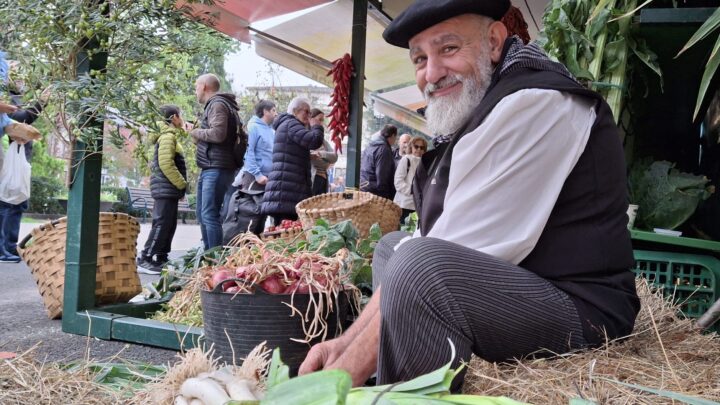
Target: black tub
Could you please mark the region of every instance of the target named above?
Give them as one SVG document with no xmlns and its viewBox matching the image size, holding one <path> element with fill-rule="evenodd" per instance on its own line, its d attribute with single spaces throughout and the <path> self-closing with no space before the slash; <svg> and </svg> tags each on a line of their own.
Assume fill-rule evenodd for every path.
<svg viewBox="0 0 720 405">
<path fill-rule="evenodd" d="M 214 347 L 216 356 L 220 356 L 222 362 L 233 364 L 233 355 L 238 366 L 251 350 L 264 341 L 271 350 L 279 346 L 283 362 L 289 366 L 291 374 L 295 375 L 299 367 L 312 345 L 320 342 L 319 337 L 309 344 L 292 341 L 291 338 L 305 339 L 300 315 L 291 316 L 293 311 L 284 303 L 290 304 L 291 294 L 268 294 L 259 286 L 254 286 L 255 294 L 234 294 L 222 292 L 221 285 L 225 282 L 239 280 L 229 278 L 210 291 L 201 290 L 201 301 L 206 342 Z M 333 312 L 328 315 L 328 339 L 334 337 L 339 319 L 345 331 L 350 308 L 347 292 L 341 292 L 338 297 L 340 304 L 334 303 Z M 309 303 L 309 294 L 294 294 L 293 306 L 304 313 Z M 315 293 L 316 300 L 320 297 Z"/>
</svg>

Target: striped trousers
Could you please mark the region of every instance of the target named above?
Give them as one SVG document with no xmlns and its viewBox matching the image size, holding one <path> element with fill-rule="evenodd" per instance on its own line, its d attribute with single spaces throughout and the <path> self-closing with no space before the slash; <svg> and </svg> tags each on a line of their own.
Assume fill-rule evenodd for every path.
<svg viewBox="0 0 720 405">
<path fill-rule="evenodd" d="M 404 243 L 395 251 L 393 246 L 408 233 L 392 232 L 379 241 L 373 257 L 373 288 L 382 287 L 380 304 L 381 329 L 377 376 L 378 385 L 406 381 L 439 368 L 449 361 L 451 350 L 447 339 L 452 341 L 457 351 L 453 367 L 457 367 L 461 361 L 469 361 L 472 353 L 488 361 L 497 362 L 526 356 L 544 349 L 554 353 L 562 353 L 587 345 L 576 308 L 569 297 L 546 280 L 525 269 L 469 248 L 439 239 L 424 237 L 412 239 Z M 461 387 L 464 375 L 460 375 L 452 385 L 455 392 Z"/>
</svg>

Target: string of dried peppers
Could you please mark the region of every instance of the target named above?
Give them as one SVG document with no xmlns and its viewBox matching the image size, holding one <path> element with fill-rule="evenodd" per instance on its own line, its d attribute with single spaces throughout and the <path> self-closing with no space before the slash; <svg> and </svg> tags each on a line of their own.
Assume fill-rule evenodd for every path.
<svg viewBox="0 0 720 405">
<path fill-rule="evenodd" d="M 332 62 L 333 66 L 330 70 L 327 75 L 332 75 L 334 88 L 329 105 L 332 109 L 329 114 L 330 120 L 328 127 L 332 134 L 331 138 L 335 146 L 336 151 L 342 152 L 342 139 L 348 135 L 350 103 L 350 80 L 354 71 L 350 54 L 346 53 L 344 56 Z"/>
</svg>

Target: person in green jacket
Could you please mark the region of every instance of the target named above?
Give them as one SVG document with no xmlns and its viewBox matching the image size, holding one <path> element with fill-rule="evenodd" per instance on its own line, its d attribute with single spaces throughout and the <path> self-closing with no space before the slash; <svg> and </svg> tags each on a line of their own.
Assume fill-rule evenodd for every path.
<svg viewBox="0 0 720 405">
<path fill-rule="evenodd" d="M 151 176 L 150 185 L 151 195 L 154 200 L 152 227 L 144 248 L 137 260 L 138 272 L 146 274 L 159 274 L 167 261 L 177 224 L 178 210 L 178 201 L 185 196 L 187 185 L 187 174 L 183 150 L 180 139 L 187 136 L 180 110 L 177 106 L 171 105 L 160 106 L 160 112 L 164 119 L 164 123 L 160 123 L 161 131 L 150 134 L 149 141 L 155 148 L 153 162 L 151 168 Z"/>
</svg>

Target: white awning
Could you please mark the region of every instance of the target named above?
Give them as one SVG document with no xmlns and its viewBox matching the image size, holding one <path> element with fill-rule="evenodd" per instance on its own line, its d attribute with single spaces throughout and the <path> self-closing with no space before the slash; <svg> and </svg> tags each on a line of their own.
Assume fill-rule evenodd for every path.
<svg viewBox="0 0 720 405">
<path fill-rule="evenodd" d="M 242 0 L 232 0 L 210 6 L 192 5 L 200 10 L 204 7 L 220 16 L 216 29 L 234 37 L 244 39 L 248 24 L 282 14 L 305 9 L 327 3 L 298 17 L 274 26 L 264 31 L 250 30 L 255 32 L 252 37 L 258 55 L 323 84 L 332 86 L 332 79 L 326 75 L 331 66 L 330 62 L 351 51 L 353 1 L 349 0 L 338 0 L 331 2 L 319 0 L 250 1 Z M 382 33 L 390 18 L 394 18 L 411 4 L 413 0 L 384 0 L 380 2 L 371 2 L 382 6 L 382 11 L 371 5 L 367 22 L 365 78 L 366 103 L 372 102 L 380 112 L 416 129 L 424 131 L 424 119 L 414 112 L 425 104 L 423 98 L 415 84 L 414 70 L 409 60 L 407 50 L 387 44 L 382 38 Z M 536 24 L 540 25 L 543 11 L 549 0 L 515 1 L 529 26 L 528 30 L 533 40 L 537 35 Z"/>
</svg>

